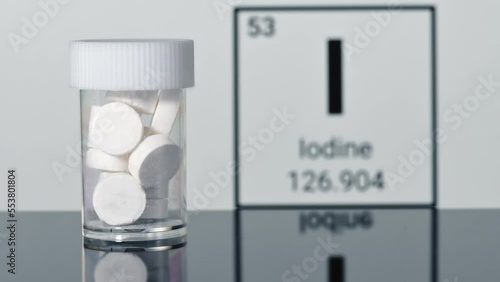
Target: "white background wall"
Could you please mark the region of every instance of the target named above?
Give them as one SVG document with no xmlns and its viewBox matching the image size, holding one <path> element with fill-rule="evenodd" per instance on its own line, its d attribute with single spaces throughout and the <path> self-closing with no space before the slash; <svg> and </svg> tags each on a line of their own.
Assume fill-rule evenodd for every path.
<svg viewBox="0 0 500 282">
<path fill-rule="evenodd" d="M 23 17 L 32 22 L 43 10 L 36 0 L 23 1 L 7 0 L 0 12 L 0 33 L 4 38 L 0 43 L 0 108 L 0 166 L 6 178 L 7 169 L 13 167 L 18 171 L 19 206 L 20 210 L 79 210 L 81 205 L 81 185 L 80 166 L 75 166 L 59 180 L 52 167 L 54 161 L 72 167 L 72 159 L 67 163 L 68 150 L 75 151 L 79 140 L 79 97 L 77 91 L 68 88 L 68 40 L 92 38 L 171 37 L 191 38 L 195 40 L 196 72 L 196 86 L 188 96 L 188 201 L 192 201 L 193 191 L 202 191 L 204 186 L 213 181 L 209 173 L 221 171 L 233 158 L 232 11 L 217 11 L 213 6 L 226 1 L 166 0 L 126 1 L 66 0 L 30 38 L 20 45 L 17 54 L 9 40 L 9 34 L 22 34 Z M 492 0 L 467 1 L 463 0 L 443 1 L 437 2 L 401 1 L 410 4 L 432 4 L 436 6 L 437 22 L 438 107 L 439 111 L 438 124 L 446 133 L 448 138 L 439 148 L 438 171 L 439 206 L 443 208 L 500 208 L 500 190 L 497 179 L 500 153 L 500 130 L 497 125 L 500 115 L 499 87 L 494 88 L 493 95 L 485 100 L 458 125 L 457 120 L 448 123 L 441 115 L 470 97 L 480 83 L 478 78 L 492 76 L 495 81 L 500 81 L 500 38 L 498 34 L 500 2 Z M 210 199 L 207 208 L 234 208 L 232 181 L 221 188 L 217 196 Z M 370 4 L 387 5 L 388 1 L 333 1 L 315 1 L 322 5 L 355 4 Z M 273 0 L 272 5 L 312 5 L 309 1 L 283 1 Z M 270 4 L 268 1 L 240 0 L 240 5 Z M 5 209 L 6 192 L 0 192 L 0 208 Z"/>
</svg>

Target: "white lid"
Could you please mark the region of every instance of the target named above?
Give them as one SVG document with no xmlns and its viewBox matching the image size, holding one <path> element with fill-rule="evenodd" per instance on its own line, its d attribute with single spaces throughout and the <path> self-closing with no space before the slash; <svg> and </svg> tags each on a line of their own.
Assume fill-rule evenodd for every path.
<svg viewBox="0 0 500 282">
<path fill-rule="evenodd" d="M 194 86 L 194 45 L 192 40 L 178 39 L 113 39 L 109 40 L 83 40 L 70 42 L 70 86 L 74 88 L 96 90 L 149 90 L 185 88 Z"/>
</svg>

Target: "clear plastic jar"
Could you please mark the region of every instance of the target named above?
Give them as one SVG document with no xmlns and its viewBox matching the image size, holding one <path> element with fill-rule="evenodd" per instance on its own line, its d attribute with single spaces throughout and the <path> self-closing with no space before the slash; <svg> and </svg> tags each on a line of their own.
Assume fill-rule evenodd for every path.
<svg viewBox="0 0 500 282">
<path fill-rule="evenodd" d="M 83 233 L 86 237 L 110 241 L 138 241 L 177 238 L 186 235 L 185 162 L 185 88 L 194 85 L 193 64 L 193 42 L 189 40 L 93 40 L 71 42 L 70 53 L 72 66 L 71 83 L 73 87 L 80 88 L 83 174 Z"/>
</svg>

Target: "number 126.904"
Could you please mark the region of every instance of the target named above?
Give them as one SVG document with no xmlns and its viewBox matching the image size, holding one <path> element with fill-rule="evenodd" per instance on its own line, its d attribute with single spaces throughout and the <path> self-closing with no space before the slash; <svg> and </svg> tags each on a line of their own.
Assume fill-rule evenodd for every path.
<svg viewBox="0 0 500 282">
<path fill-rule="evenodd" d="M 291 181 L 292 191 L 297 192 L 301 191 L 308 192 L 326 192 L 330 191 L 337 192 L 348 192 L 352 191 L 365 192 L 371 189 L 384 189 L 384 178 L 383 171 L 377 171 L 373 173 L 363 169 L 357 170 L 344 169 L 339 173 L 337 177 L 332 177 L 328 170 L 317 171 L 308 169 L 310 170 L 298 171 L 293 170 L 288 173 Z"/>
</svg>

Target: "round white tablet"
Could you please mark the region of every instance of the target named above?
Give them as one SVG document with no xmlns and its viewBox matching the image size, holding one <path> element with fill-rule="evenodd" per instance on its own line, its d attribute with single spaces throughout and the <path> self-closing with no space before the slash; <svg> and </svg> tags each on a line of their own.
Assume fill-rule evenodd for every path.
<svg viewBox="0 0 500 282">
<path fill-rule="evenodd" d="M 158 90 L 144 90 L 142 91 L 106 91 L 106 98 L 111 101 L 120 102 L 124 103 L 132 107 L 140 113 L 149 114 L 153 114 L 157 105 L 158 99 Z"/>
<path fill-rule="evenodd" d="M 123 155 L 128 153 L 135 148 L 142 138 L 143 132 L 143 128 L 141 119 L 138 113 L 131 107 L 123 103 L 117 102 L 113 102 L 104 105 L 94 112 L 89 125 L 89 135 L 92 136 L 94 146 L 106 153 L 113 155 Z"/>
<path fill-rule="evenodd" d="M 179 110 L 180 105 L 182 96 L 182 90 L 178 89 L 169 89 L 167 90 L 162 90 L 159 95 L 159 100 L 155 111 L 152 118 L 151 129 L 156 133 L 165 134 L 163 135 L 169 136 L 171 130 L 175 122 L 176 117 Z"/>
<path fill-rule="evenodd" d="M 101 258 L 94 269 L 94 278 L 95 282 L 127 281 L 142 282 L 147 282 L 148 273 L 147 268 L 143 260 L 136 255 L 131 253 L 126 253 L 110 252 Z"/>
<path fill-rule="evenodd" d="M 176 145 L 165 136 L 160 134 L 159 134 L 146 137 L 131 154 L 129 160 L 129 170 L 132 175 L 140 181 L 145 188 L 148 188 L 163 185 L 169 181 L 176 173 L 182 161 L 182 151 L 180 147 Z"/>
<path fill-rule="evenodd" d="M 86 154 L 85 162 L 88 167 L 108 171 L 116 171 L 114 172 L 123 171 L 127 171 L 128 163 L 127 159 L 123 157 L 110 155 L 99 150 L 98 149 L 90 148 Z"/>
<path fill-rule="evenodd" d="M 91 134 L 89 125 L 93 123 L 93 122 L 97 116 L 100 109 L 100 107 L 98 106 L 91 106 L 89 112 L 89 119 L 87 123 L 85 124 L 88 126 L 89 130 L 87 133 L 87 146 L 90 147 L 94 148 L 96 147 L 96 143 L 100 142 L 100 138 L 102 138 L 102 135 L 95 135 L 96 132 L 94 132 L 94 135 Z"/>
<path fill-rule="evenodd" d="M 138 181 L 130 175 L 125 173 L 114 173 L 101 178 L 94 191 L 93 198 L 93 203 L 95 211 L 101 220 L 110 225 L 124 225 L 132 223 L 138 219 L 144 211 L 146 204 L 146 194 Z"/>
</svg>

